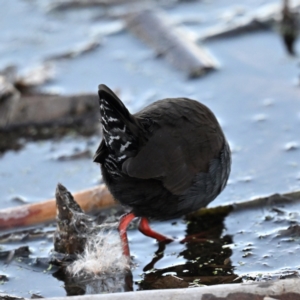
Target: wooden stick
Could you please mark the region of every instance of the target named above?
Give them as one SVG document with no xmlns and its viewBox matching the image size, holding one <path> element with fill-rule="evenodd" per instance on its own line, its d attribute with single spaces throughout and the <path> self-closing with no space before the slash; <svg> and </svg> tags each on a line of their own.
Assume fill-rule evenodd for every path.
<svg viewBox="0 0 300 300">
<path fill-rule="evenodd" d="M 18 105 L 7 126 L 17 127 L 29 125 L 39 125 L 55 123 L 63 124 L 69 122 L 86 115 L 87 114 L 95 116 L 98 114 L 98 99 L 96 94 L 92 94 L 67 96 L 36 94 L 37 95 L 22 96 L 19 104 Z"/>
<path fill-rule="evenodd" d="M 166 15 L 159 11 L 145 10 L 127 15 L 126 21 L 128 29 L 134 33 L 138 37 L 155 50 L 157 54 L 165 57 L 167 61 L 168 61 L 177 68 L 187 73 L 189 77 L 197 77 L 202 75 L 209 70 L 216 68 L 217 65 L 215 61 L 209 53 L 199 45 L 195 44 L 192 40 L 187 37 L 189 35 L 182 29 L 180 29 L 172 25 L 172 22 L 168 19 Z"/>
<path fill-rule="evenodd" d="M 56 218 L 56 206 L 55 199 L 51 199 L 46 201 L 0 210 L 0 230 L 24 226 L 29 226 L 52 221 Z M 104 185 L 100 185 L 100 186 L 74 193 L 74 197 L 76 201 L 81 207 L 85 212 L 89 212 L 93 210 L 107 208 L 117 205 L 112 196 Z"/>
<path fill-rule="evenodd" d="M 18 105 L 20 98 L 20 94 L 16 89 L 9 81 L 6 77 L 0 75 L 0 128 L 2 127 L 6 127 L 7 125 L 10 121 Z"/>
<path fill-rule="evenodd" d="M 204 41 L 217 38 L 223 37 L 232 36 L 250 31 L 257 30 L 264 28 L 271 28 L 275 25 L 281 20 L 282 16 L 282 5 L 279 1 L 279 3 L 269 3 L 261 6 L 257 9 L 250 11 L 242 17 L 237 18 L 234 22 L 223 22 L 210 27 L 205 30 L 197 37 L 197 41 Z M 289 7 L 293 12 L 297 12 L 300 7 L 300 0 L 295 0 L 290 3 Z"/>
<path fill-rule="evenodd" d="M 58 10 L 64 10 L 78 8 L 82 8 L 100 6 L 109 6 L 118 5 L 123 4 L 121 5 L 127 4 L 133 2 L 138 2 L 138 0 L 84 0 L 86 1 L 78 0 L 65 0 L 63 1 L 60 0 L 56 1 L 50 1 L 48 7 L 49 11 Z"/>
</svg>

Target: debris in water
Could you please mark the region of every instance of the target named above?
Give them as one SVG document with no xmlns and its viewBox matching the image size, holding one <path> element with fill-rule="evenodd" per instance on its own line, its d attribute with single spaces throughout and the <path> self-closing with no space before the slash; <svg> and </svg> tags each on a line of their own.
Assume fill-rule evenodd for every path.
<svg viewBox="0 0 300 300">
<path fill-rule="evenodd" d="M 92 156 L 90 150 L 86 149 L 87 150 L 75 151 L 73 152 L 75 153 L 67 154 L 63 154 L 56 157 L 56 160 L 61 161 L 69 161 L 84 158 L 91 158 Z"/>
<path fill-rule="evenodd" d="M 128 285 L 127 279 L 131 277 L 128 258 L 122 254 L 122 250 L 121 241 L 118 233 L 113 231 L 117 227 L 117 223 L 98 225 L 92 218 L 85 214 L 65 187 L 58 183 L 56 191 L 57 210 L 58 212 L 57 229 L 54 238 L 54 247 L 55 251 L 66 255 L 67 258 L 75 255 L 75 261 L 66 268 L 66 284 L 71 290 L 75 286 L 80 286 L 86 293 L 119 292 L 127 288 L 131 289 L 132 283 Z"/>
<path fill-rule="evenodd" d="M 83 273 L 97 275 L 109 272 L 119 272 L 129 268 L 128 260 L 122 253 L 121 241 L 118 234 L 114 234 L 112 230 L 116 229 L 117 225 L 106 224 L 99 226 L 87 215 L 83 211 L 75 201 L 73 197 L 62 184 L 58 184 L 56 192 L 56 202 L 58 214 L 57 217 L 57 230 L 54 236 L 54 247 L 55 251 L 67 254 L 78 254 L 78 259 L 72 265 L 68 267 L 68 271 L 75 276 Z"/>
<path fill-rule="evenodd" d="M 90 52 L 98 48 L 101 44 L 99 40 L 91 40 L 93 41 L 89 41 L 78 46 L 77 48 L 69 50 L 63 53 L 57 54 L 52 55 L 47 58 L 48 62 L 49 61 L 64 59 L 69 59 L 74 58 L 79 56 Z"/>
<path fill-rule="evenodd" d="M 285 46 L 288 53 L 293 56 L 296 55 L 294 47 L 298 34 L 298 27 L 299 23 L 297 18 L 297 14 L 291 10 L 289 3 L 289 0 L 283 0 L 282 16 L 280 24 L 280 30 L 283 40 Z"/>
<path fill-rule="evenodd" d="M 20 98 L 20 94 L 19 92 L 7 78 L 1 75 L 0 76 L 0 129 L 6 127 L 9 122 L 10 122 L 12 117 L 14 113 L 17 108 Z"/>
<path fill-rule="evenodd" d="M 79 0 L 54 0 L 56 1 L 51 1 L 48 7 L 49 10 L 64 10 L 78 8 L 92 7 L 99 6 L 107 6 L 120 4 L 124 4 L 132 2 L 139 2 L 136 0 L 83 0 L 85 1 Z"/>
<path fill-rule="evenodd" d="M 217 68 L 217 64 L 214 58 L 203 48 L 187 37 L 187 33 L 183 30 L 175 27 L 165 14 L 159 11 L 147 10 L 142 10 L 128 15 L 126 19 L 128 29 L 141 39 L 156 51 L 157 55 L 162 56 L 177 68 L 187 73 L 190 78 L 198 77 L 210 70 Z"/>
</svg>

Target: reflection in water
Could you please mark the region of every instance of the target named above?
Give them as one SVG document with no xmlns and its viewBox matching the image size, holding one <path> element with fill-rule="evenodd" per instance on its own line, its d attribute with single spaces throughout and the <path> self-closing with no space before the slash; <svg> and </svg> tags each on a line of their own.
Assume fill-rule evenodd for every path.
<svg viewBox="0 0 300 300">
<path fill-rule="evenodd" d="M 212 209 L 187 217 L 187 234 L 184 240 L 180 241 L 187 246 L 178 256 L 183 256 L 187 261 L 185 264 L 177 265 L 161 269 L 154 269 L 155 263 L 163 257 L 166 244 L 160 244 L 155 256 L 151 262 L 144 268 L 145 273 L 143 279 L 139 285 L 141 289 L 177 288 L 201 285 L 203 284 L 208 285 L 224 283 L 230 283 L 238 277 L 233 271 L 233 266 L 231 265 L 230 258 L 232 251 L 227 245 L 232 244 L 232 237 L 228 235 L 222 235 L 224 230 L 224 219 L 229 213 L 228 209 L 225 211 L 221 209 L 220 211 Z M 236 280 L 238 283 L 240 280 Z"/>
<path fill-rule="evenodd" d="M 164 251 L 166 247 L 166 243 L 167 244 L 171 242 L 160 242 L 158 243 L 159 247 L 157 251 L 156 251 L 154 256 L 151 262 L 144 267 L 143 271 L 145 272 L 149 271 L 153 269 L 156 262 L 157 262 L 164 257 Z"/>
</svg>

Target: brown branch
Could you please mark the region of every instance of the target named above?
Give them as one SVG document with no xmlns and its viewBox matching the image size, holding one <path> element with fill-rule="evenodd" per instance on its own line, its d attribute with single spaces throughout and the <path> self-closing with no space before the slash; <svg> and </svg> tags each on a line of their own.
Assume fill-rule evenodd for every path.
<svg viewBox="0 0 300 300">
<path fill-rule="evenodd" d="M 17 207 L 5 209 L 0 210 L 0 230 L 17 227 L 25 226 L 29 226 L 52 221 L 56 218 L 56 208 L 55 199 L 52 199 L 45 201 Z M 93 211 L 97 209 L 101 209 L 110 207 L 116 204 L 112 196 L 104 185 L 100 186 L 74 193 L 74 197 L 76 201 L 85 212 Z"/>
</svg>

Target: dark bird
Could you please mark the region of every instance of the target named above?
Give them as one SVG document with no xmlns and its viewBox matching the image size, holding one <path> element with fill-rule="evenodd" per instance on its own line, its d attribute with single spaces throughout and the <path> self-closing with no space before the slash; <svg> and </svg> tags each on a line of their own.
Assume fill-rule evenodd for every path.
<svg viewBox="0 0 300 300">
<path fill-rule="evenodd" d="M 140 217 L 139 231 L 160 241 L 170 241 L 171 239 L 152 230 L 149 225 L 148 218 L 163 220 L 176 218 L 192 212 L 204 207 L 216 198 L 226 185 L 229 176 L 231 165 L 231 156 L 230 149 L 223 132 L 216 118 L 209 108 L 197 101 L 185 98 L 168 98 L 153 103 L 136 114 L 131 114 L 117 96 L 106 86 L 102 84 L 99 87 L 99 99 L 103 139 L 94 157 L 94 161 L 100 163 L 103 179 L 114 198 L 122 204 L 131 208 L 131 212 L 120 219 L 119 228 L 124 254 L 129 256 L 129 251 L 126 230 L 130 222 L 136 217 Z"/>
</svg>

